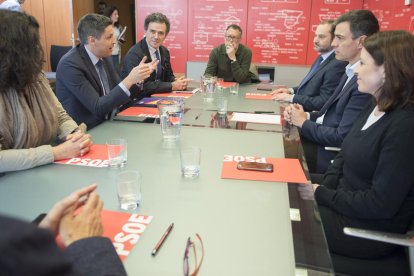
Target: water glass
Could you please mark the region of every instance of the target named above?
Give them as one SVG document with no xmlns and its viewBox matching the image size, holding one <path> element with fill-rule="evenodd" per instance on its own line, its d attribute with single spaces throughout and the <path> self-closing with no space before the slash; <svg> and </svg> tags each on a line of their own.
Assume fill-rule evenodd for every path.
<svg viewBox="0 0 414 276">
<path fill-rule="evenodd" d="M 216 99 L 217 103 L 217 110 L 219 114 L 223 115 L 227 113 L 228 99 L 225 97 L 219 97 Z"/>
<path fill-rule="evenodd" d="M 163 137 L 166 140 L 175 140 L 179 138 L 181 129 L 182 120 L 184 112 L 184 101 L 178 97 L 173 99 L 168 99 L 162 100 L 158 102 L 157 106 L 159 110 L 160 119 L 160 123 Z"/>
<path fill-rule="evenodd" d="M 121 168 L 126 166 L 127 160 L 127 143 L 126 139 L 121 138 L 119 139 L 112 139 L 108 141 L 107 142 L 107 146 L 108 156 L 109 166 L 113 168 Z"/>
<path fill-rule="evenodd" d="M 122 171 L 117 174 L 116 181 L 117 191 L 120 208 L 126 210 L 133 210 L 137 208 L 141 203 L 141 185 L 142 179 L 141 174 L 137 171 Z"/>
<path fill-rule="evenodd" d="M 234 85 L 230 87 L 230 93 L 233 94 L 237 95 L 239 91 L 239 83 L 235 83 Z"/>
<path fill-rule="evenodd" d="M 181 167 L 181 171 L 183 176 L 187 178 L 194 178 L 198 176 L 200 172 L 200 165 L 201 149 L 198 147 L 192 146 L 188 146 L 186 147 L 182 147 L 180 151 Z"/>
</svg>

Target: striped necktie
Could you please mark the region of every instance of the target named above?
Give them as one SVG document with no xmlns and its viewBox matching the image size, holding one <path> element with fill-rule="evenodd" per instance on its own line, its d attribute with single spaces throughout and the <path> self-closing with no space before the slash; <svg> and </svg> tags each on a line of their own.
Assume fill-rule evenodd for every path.
<svg viewBox="0 0 414 276">
<path fill-rule="evenodd" d="M 99 75 L 103 88 L 104 92 L 103 94 L 105 95 L 109 93 L 110 92 L 110 88 L 108 78 L 104 68 L 103 63 L 101 59 L 98 59 L 100 60 L 96 63 L 96 67 L 98 68 Z"/>
</svg>

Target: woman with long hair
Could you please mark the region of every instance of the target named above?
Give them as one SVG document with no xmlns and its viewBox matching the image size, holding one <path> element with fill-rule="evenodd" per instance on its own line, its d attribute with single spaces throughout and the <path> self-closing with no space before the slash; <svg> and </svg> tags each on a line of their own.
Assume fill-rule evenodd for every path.
<svg viewBox="0 0 414 276">
<path fill-rule="evenodd" d="M 119 70 L 121 50 L 121 44 L 124 40 L 122 36 L 121 37 L 121 33 L 123 29 L 121 25 L 119 23 L 119 10 L 114 6 L 108 6 L 104 11 L 103 15 L 108 17 L 111 19 L 114 33 L 116 40 L 115 44 L 112 50 L 112 58 L 114 66 L 115 67 L 118 72 Z"/>
<path fill-rule="evenodd" d="M 92 142 L 90 135 L 84 133 L 86 129 L 85 125 L 78 126 L 67 114 L 55 96 L 49 85 L 48 81 L 42 72 L 44 57 L 39 37 L 39 25 L 35 18 L 27 14 L 5 10 L 0 10 L 0 47 L 0 172 L 21 170 L 49 163 L 57 160 L 74 157 L 88 152 Z"/>
</svg>

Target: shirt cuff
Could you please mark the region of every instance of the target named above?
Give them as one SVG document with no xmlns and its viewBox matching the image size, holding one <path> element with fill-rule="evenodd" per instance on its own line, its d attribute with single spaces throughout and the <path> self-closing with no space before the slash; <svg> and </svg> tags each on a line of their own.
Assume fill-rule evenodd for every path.
<svg viewBox="0 0 414 276">
<path fill-rule="evenodd" d="M 295 95 L 291 95 L 291 98 L 289 99 L 290 103 L 293 103 L 293 100 Z"/>
<path fill-rule="evenodd" d="M 130 92 L 128 88 L 127 90 L 127 87 L 121 82 L 118 84 L 120 87 L 125 93 L 129 98 L 131 94 Z"/>
<path fill-rule="evenodd" d="M 294 94 L 294 89 L 292 88 L 288 88 L 288 91 L 291 93 L 289 94 Z M 292 97 L 292 99 L 293 99 L 293 98 Z"/>
</svg>

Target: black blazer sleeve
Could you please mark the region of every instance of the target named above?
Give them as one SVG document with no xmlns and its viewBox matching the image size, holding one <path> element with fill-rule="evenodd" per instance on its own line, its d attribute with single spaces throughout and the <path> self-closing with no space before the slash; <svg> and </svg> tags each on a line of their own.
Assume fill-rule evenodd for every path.
<svg viewBox="0 0 414 276">
<path fill-rule="evenodd" d="M 69 246 L 66 251 L 62 251 L 56 244 L 55 239 L 51 233 L 47 231 L 30 224 L 0 215 L 0 270 L 2 275 L 111 275 L 126 275 L 125 270 L 111 242 L 105 238 L 92 238 L 80 240 Z"/>
</svg>

